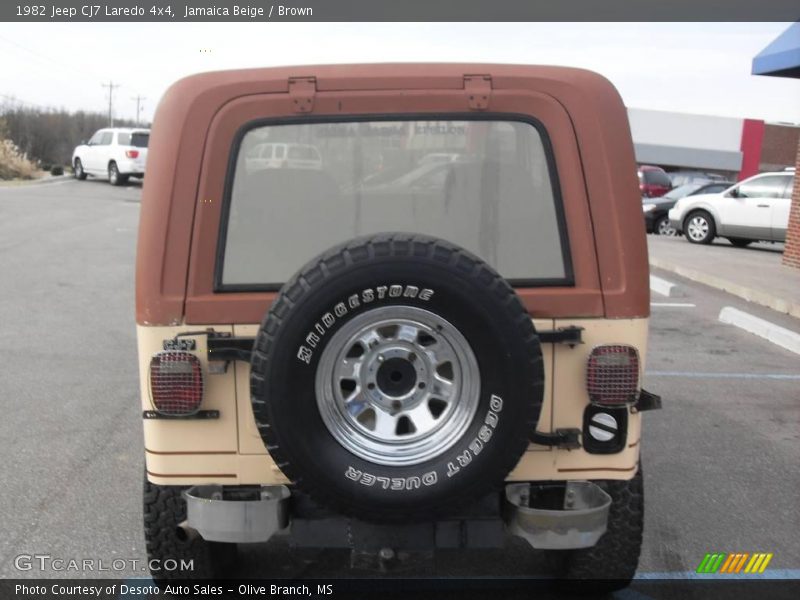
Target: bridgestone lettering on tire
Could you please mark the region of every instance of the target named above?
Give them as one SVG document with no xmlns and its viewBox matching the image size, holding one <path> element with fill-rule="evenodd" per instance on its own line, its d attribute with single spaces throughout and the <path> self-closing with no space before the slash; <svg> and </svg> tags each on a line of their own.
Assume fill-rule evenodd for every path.
<svg viewBox="0 0 800 600">
<path fill-rule="evenodd" d="M 435 517 L 497 489 L 525 451 L 540 414 L 544 379 L 540 344 L 531 319 L 511 287 L 489 266 L 460 247 L 435 238 L 406 234 L 384 234 L 350 241 L 314 259 L 284 285 L 260 327 L 251 364 L 251 394 L 255 419 L 269 453 L 286 476 L 318 501 L 334 510 L 363 519 L 386 521 Z"/>
</svg>

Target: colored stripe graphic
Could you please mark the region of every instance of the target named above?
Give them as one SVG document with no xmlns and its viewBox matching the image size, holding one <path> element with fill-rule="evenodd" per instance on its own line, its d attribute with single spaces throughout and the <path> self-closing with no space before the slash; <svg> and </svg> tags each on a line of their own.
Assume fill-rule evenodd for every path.
<svg viewBox="0 0 800 600">
<path fill-rule="evenodd" d="M 696 573 L 701 574 L 715 574 L 764 573 L 767 566 L 773 557 L 773 553 L 707 553 L 697 568 Z"/>
<path fill-rule="evenodd" d="M 701 563 L 698 567 L 696 573 L 716 573 L 720 566 L 723 560 L 727 555 L 724 553 L 707 553 Z"/>
<path fill-rule="evenodd" d="M 732 563 L 734 563 L 737 558 L 738 558 L 738 554 L 730 554 L 723 564 L 720 570 L 720 572 L 724 573 L 728 570 Z"/>
</svg>

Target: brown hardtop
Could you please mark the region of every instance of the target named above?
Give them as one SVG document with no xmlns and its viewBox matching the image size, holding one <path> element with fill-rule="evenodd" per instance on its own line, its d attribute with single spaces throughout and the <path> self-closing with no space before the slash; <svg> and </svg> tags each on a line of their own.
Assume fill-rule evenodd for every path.
<svg viewBox="0 0 800 600">
<path fill-rule="evenodd" d="M 136 290 L 136 315 L 139 325 L 214 324 L 259 323 L 277 293 L 273 290 L 221 290 L 216 275 L 226 200 L 230 194 L 231 159 L 244 130 L 255 122 L 298 123 L 428 115 L 466 120 L 507 116 L 534 121 L 543 133 L 552 156 L 552 174 L 565 225 L 564 239 L 570 273 L 556 285 L 516 287 L 529 313 L 536 318 L 632 318 L 649 316 L 649 297 L 647 252 L 632 143 L 625 107 L 613 84 L 595 72 L 563 67 L 479 64 L 373 64 L 287 67 L 213 72 L 191 76 L 174 84 L 161 99 L 153 124 L 143 193 L 137 255 Z"/>
</svg>

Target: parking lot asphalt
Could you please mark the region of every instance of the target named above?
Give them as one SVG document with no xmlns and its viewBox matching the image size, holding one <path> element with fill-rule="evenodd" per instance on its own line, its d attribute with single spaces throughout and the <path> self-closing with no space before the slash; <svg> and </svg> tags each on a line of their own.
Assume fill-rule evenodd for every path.
<svg viewBox="0 0 800 600">
<path fill-rule="evenodd" d="M 0 349 L 2 409 L 0 427 L 3 455 L 0 492 L 0 577 L 73 576 L 77 574 L 16 570 L 13 559 L 20 554 L 46 554 L 62 558 L 144 559 L 141 519 L 142 436 L 137 384 L 133 283 L 136 235 L 141 187 L 113 188 L 103 181 L 68 182 L 0 189 L 0 314 L 3 320 Z M 664 410 L 644 414 L 643 459 L 646 487 L 646 530 L 639 577 L 687 577 L 708 552 L 774 552 L 768 571 L 776 577 L 800 577 L 800 515 L 797 508 L 800 473 L 800 367 L 798 356 L 717 320 L 720 307 L 732 306 L 799 331 L 798 320 L 676 276 L 655 271 L 681 286 L 683 298 L 663 298 L 654 294 L 645 388 L 664 397 Z M 283 541 L 242 549 L 238 575 L 332 577 L 346 571 L 350 556 L 344 551 L 288 551 Z M 440 576 L 526 576 L 541 570 L 541 557 L 514 543 L 508 551 L 439 552 L 435 561 L 410 566 L 405 575 Z M 131 578 L 146 575 L 137 569 L 98 575 Z"/>
<path fill-rule="evenodd" d="M 781 264 L 784 244 L 763 242 L 751 244 L 737 253 L 726 238 L 716 238 L 711 245 L 689 244 L 684 237 L 649 236 L 649 258 L 651 266 L 683 276 L 703 284 L 723 290 L 747 300 L 800 319 L 800 270 Z"/>
</svg>

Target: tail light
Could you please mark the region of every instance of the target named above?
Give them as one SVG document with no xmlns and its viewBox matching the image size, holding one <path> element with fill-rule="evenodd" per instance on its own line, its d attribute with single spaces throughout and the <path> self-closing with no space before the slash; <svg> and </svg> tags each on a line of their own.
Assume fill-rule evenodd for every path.
<svg viewBox="0 0 800 600">
<path fill-rule="evenodd" d="M 589 357 L 587 371 L 587 390 L 591 403 L 603 406 L 617 406 L 636 402 L 639 389 L 640 363 L 638 352 L 634 347 L 626 345 L 602 345 L 593 349 Z"/>
<path fill-rule="evenodd" d="M 203 395 L 203 379 L 200 361 L 195 355 L 181 351 L 163 351 L 154 355 L 150 362 L 150 393 L 152 402 L 156 411 L 163 415 L 172 416 L 187 416 L 195 413 L 199 408 Z"/>
<path fill-rule="evenodd" d="M 126 150 L 125 153 L 126 157 L 129 158 L 134 159 L 138 157 L 139 155 L 139 151 L 137 150 Z"/>
</svg>

